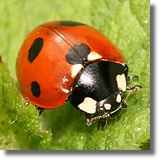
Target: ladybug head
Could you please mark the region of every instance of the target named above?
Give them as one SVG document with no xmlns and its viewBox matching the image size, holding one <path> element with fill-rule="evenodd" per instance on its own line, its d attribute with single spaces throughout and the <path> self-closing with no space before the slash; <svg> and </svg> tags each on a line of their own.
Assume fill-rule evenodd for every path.
<svg viewBox="0 0 160 160">
<path fill-rule="evenodd" d="M 114 116 L 118 114 L 120 112 L 121 108 L 126 108 L 126 106 L 123 100 L 124 98 L 124 92 L 126 89 L 126 80 L 128 69 L 126 65 L 124 64 L 111 62 L 109 61 L 99 61 L 90 64 L 81 70 L 75 81 L 72 92 L 70 97 L 70 101 L 73 106 L 82 111 L 85 112 L 86 116 L 87 123 L 89 126 L 91 122 L 90 120 L 94 121 L 96 119 L 102 119 L 108 116 Z M 103 120 L 105 122 L 102 122 L 104 127 L 107 123 Z"/>
</svg>

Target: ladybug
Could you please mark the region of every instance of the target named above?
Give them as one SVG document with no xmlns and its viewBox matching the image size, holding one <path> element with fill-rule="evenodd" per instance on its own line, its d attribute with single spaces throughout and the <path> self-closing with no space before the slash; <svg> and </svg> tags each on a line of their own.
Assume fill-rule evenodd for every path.
<svg viewBox="0 0 160 160">
<path fill-rule="evenodd" d="M 138 78 L 138 76 L 132 76 L 128 77 L 128 68 L 125 62 L 125 57 L 118 47 L 113 44 L 110 40 L 97 30 L 89 26 L 82 23 L 71 21 L 53 21 L 41 25 L 35 28 L 26 38 L 20 50 L 17 60 L 17 77 L 19 84 L 20 91 L 25 99 L 37 106 L 41 108 L 52 109 L 60 106 L 68 100 L 77 109 L 85 113 L 86 121 L 87 125 L 91 125 L 96 119 L 99 119 L 98 127 L 105 127 L 107 123 L 106 118 L 115 116 L 120 112 L 122 108 L 127 108 L 126 101 L 130 94 L 137 91 L 141 86 L 137 85 L 130 87 L 127 86 L 127 81 L 132 78 Z M 131 90 L 125 100 L 124 98 L 124 92 L 127 90 Z"/>
</svg>

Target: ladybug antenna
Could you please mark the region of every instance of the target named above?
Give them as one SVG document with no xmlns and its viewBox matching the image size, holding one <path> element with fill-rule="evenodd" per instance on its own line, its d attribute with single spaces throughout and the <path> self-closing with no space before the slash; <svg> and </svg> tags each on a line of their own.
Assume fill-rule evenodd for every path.
<svg viewBox="0 0 160 160">
<path fill-rule="evenodd" d="M 89 126 L 94 122 L 92 121 L 94 121 L 98 119 L 105 118 L 105 117 L 109 117 L 111 115 L 109 114 L 106 112 L 106 113 L 100 116 L 93 117 L 92 119 L 85 123 Z"/>
</svg>

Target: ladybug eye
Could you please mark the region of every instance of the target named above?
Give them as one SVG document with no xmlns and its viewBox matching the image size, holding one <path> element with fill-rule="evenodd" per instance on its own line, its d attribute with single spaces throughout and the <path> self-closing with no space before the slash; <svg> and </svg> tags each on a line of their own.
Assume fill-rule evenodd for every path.
<svg viewBox="0 0 160 160">
<path fill-rule="evenodd" d="M 103 115 L 106 111 L 104 107 L 102 106 L 97 106 L 96 111 L 96 115 Z"/>
</svg>

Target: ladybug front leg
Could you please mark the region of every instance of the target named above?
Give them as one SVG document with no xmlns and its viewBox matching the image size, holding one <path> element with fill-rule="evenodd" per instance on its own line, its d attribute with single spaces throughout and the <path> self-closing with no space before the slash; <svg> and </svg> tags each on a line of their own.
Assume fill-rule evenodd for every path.
<svg viewBox="0 0 160 160">
<path fill-rule="evenodd" d="M 107 119 L 106 118 L 100 118 L 100 120 L 98 121 L 98 129 L 102 129 L 102 127 L 105 128 L 107 124 Z M 102 126 L 102 127 L 101 126 Z"/>
<path fill-rule="evenodd" d="M 88 126 L 88 122 L 92 119 L 92 114 L 91 114 L 84 112 L 85 113 L 86 123 Z"/>
</svg>

